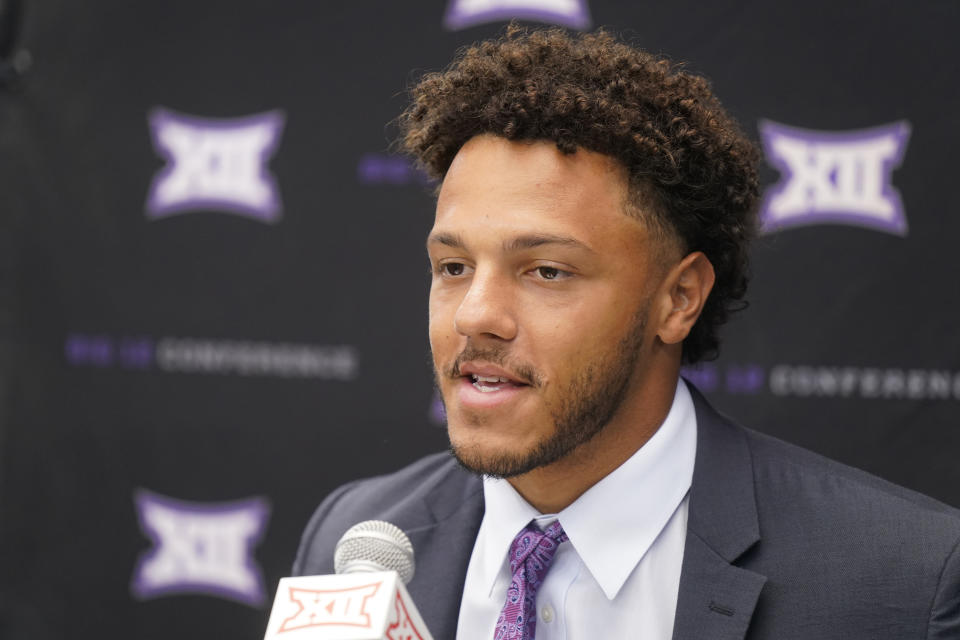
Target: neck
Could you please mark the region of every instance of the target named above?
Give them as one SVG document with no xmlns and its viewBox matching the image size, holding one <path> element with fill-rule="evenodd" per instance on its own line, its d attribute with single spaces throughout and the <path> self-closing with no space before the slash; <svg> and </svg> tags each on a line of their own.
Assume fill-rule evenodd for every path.
<svg viewBox="0 0 960 640">
<path fill-rule="evenodd" d="M 611 421 L 595 436 L 555 462 L 509 479 L 512 486 L 524 499 L 541 513 L 557 513 L 573 503 L 590 488 L 624 463 L 654 435 L 664 421 L 672 405 L 679 377 L 679 360 L 674 367 L 657 375 L 639 376 Z"/>
</svg>

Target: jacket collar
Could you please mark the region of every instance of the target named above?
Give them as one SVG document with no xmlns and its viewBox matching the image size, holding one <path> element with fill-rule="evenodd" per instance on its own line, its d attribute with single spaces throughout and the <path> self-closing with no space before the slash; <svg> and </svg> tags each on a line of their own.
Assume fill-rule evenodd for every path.
<svg viewBox="0 0 960 640">
<path fill-rule="evenodd" d="M 760 540 L 760 535 L 755 493 L 752 458 L 745 432 L 717 413 L 691 385 L 697 415 L 698 433 L 697 452 L 690 497 L 688 526 L 673 636 L 674 640 L 699 640 L 704 637 L 719 640 L 741 640 L 745 635 L 766 577 L 732 564 Z"/>
<path fill-rule="evenodd" d="M 443 481 L 438 483 L 413 512 L 408 514 L 402 527 L 419 553 L 416 557 L 415 574 L 407 588 L 431 634 L 436 640 L 442 640 L 455 637 L 466 574 L 474 543 L 483 515 L 482 480 L 460 468 L 451 458 L 447 463 L 451 468 Z"/>
</svg>

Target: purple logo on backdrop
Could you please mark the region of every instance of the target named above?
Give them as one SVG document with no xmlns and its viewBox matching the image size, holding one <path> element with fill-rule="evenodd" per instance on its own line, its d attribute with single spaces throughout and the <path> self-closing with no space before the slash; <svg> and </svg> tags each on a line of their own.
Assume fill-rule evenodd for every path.
<svg viewBox="0 0 960 640">
<path fill-rule="evenodd" d="M 440 392 L 435 390 L 430 405 L 428 413 L 430 421 L 435 425 L 445 427 L 447 423 L 446 411 Z"/>
<path fill-rule="evenodd" d="M 843 132 L 830 132 L 801 129 L 761 120 L 760 129 L 764 150 L 769 160 L 782 174 L 782 180 L 765 194 L 760 216 L 764 230 L 769 231 L 796 226 L 831 223 L 865 227 L 900 235 L 907 235 L 907 224 L 900 195 L 891 182 L 893 170 L 900 166 L 910 134 L 910 123 L 902 121 L 875 128 Z"/>
<path fill-rule="evenodd" d="M 285 378 L 314 378 L 349 381 L 357 377 L 359 369 L 359 355 L 354 347 L 349 345 L 321 345 L 180 337 L 114 336 L 107 334 L 69 333 L 64 344 L 64 355 L 67 363 L 74 366 L 104 369 L 116 367 L 120 369 L 145 371 L 155 369 L 168 373 L 258 376 L 273 376 Z"/>
<path fill-rule="evenodd" d="M 590 27 L 590 18 L 586 0 L 450 0 L 444 20 L 444 26 L 450 30 L 457 30 L 484 23 L 505 20 L 522 19 L 566 26 L 577 29 Z"/>
<path fill-rule="evenodd" d="M 706 393 L 710 393 L 716 391 L 720 385 L 720 373 L 716 364 L 707 362 L 689 366 L 682 367 L 681 375 L 689 381 L 700 390 Z"/>
<path fill-rule="evenodd" d="M 275 179 L 266 166 L 277 147 L 285 119 L 283 112 L 275 111 L 246 117 L 229 119 L 211 119 L 179 114 L 163 108 L 155 108 L 148 116 L 155 151 L 167 160 L 167 165 L 156 175 L 150 188 L 146 206 L 147 216 L 154 219 L 190 211 L 215 210 L 249 217 L 265 222 L 277 222 L 281 213 L 281 203 Z"/>
<path fill-rule="evenodd" d="M 731 364 L 722 368 L 715 363 L 709 362 L 683 367 L 681 371 L 682 376 L 700 390 L 706 393 L 723 392 L 736 395 L 755 395 L 763 392 L 766 380 L 766 372 L 764 366 L 757 364 Z"/>
<path fill-rule="evenodd" d="M 226 503 L 192 503 L 169 498 L 144 490 L 137 490 L 134 498 L 141 530 L 154 542 L 154 547 L 141 555 L 134 573 L 130 592 L 139 599 L 186 593 L 211 595 L 238 601 L 255 607 L 264 604 L 265 594 L 262 574 L 252 555 L 252 550 L 263 534 L 269 514 L 269 507 L 266 499 L 256 498 Z"/>
<path fill-rule="evenodd" d="M 738 365 L 734 364 L 727 367 L 725 373 L 725 388 L 727 392 L 733 394 L 748 395 L 757 394 L 763 391 L 765 387 L 766 377 L 766 373 L 765 368 L 761 365 L 754 364 Z"/>
<path fill-rule="evenodd" d="M 144 337 L 127 337 L 116 339 L 106 335 L 69 334 L 65 342 L 65 355 L 68 363 L 104 368 L 117 365 L 131 369 L 149 369 L 154 361 L 154 345 L 152 339 Z"/>
<path fill-rule="evenodd" d="M 357 179 L 361 184 L 370 185 L 385 185 L 398 186 L 412 184 L 428 185 L 433 182 L 426 173 L 417 167 L 405 157 L 373 153 L 367 153 L 361 156 L 357 166 Z"/>
</svg>

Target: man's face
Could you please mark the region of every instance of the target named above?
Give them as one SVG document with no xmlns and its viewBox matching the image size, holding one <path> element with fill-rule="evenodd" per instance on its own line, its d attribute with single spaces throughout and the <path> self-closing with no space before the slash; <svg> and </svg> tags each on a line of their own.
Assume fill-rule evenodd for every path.
<svg viewBox="0 0 960 640">
<path fill-rule="evenodd" d="M 664 272 L 652 258 L 651 237 L 643 224 L 623 212 L 627 189 L 626 172 L 607 156 L 583 150 L 565 156 L 550 142 L 513 142 L 494 136 L 478 136 L 463 146 L 447 173 L 438 198 L 435 224 L 427 243 L 433 272 L 430 300 L 430 340 L 438 385 L 445 403 L 451 447 L 458 459 L 471 470 L 495 476 L 515 476 L 568 456 L 616 417 L 617 409 L 636 392 L 637 373 L 644 368 L 643 350 L 655 339 L 648 322 L 649 302 Z"/>
</svg>

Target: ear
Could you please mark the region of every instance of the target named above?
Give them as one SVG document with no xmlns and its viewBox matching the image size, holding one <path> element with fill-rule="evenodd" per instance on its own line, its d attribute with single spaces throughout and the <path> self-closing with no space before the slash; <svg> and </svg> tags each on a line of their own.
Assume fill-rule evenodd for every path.
<svg viewBox="0 0 960 640">
<path fill-rule="evenodd" d="M 657 335 L 664 344 L 679 344 L 685 339 L 700 315 L 715 281 L 714 267 L 704 254 L 698 251 L 688 255 L 670 270 L 663 282 L 660 295 L 660 323 Z"/>
</svg>

